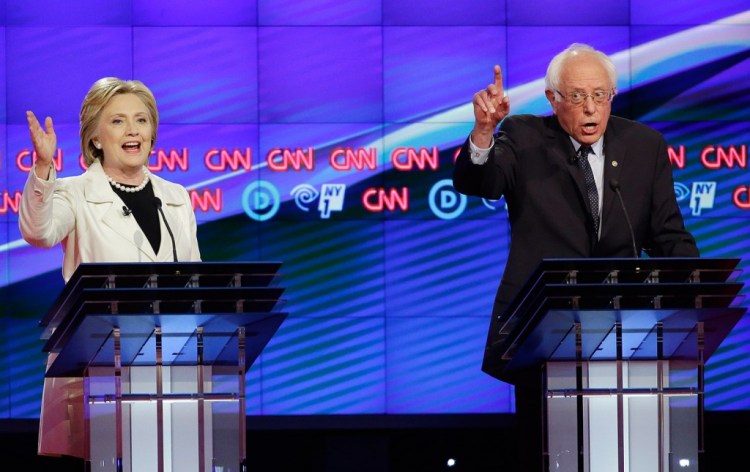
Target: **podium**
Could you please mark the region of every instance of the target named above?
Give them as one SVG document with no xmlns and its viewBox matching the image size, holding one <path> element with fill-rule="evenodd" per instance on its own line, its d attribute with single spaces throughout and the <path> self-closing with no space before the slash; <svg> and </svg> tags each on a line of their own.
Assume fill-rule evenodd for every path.
<svg viewBox="0 0 750 472">
<path fill-rule="evenodd" d="M 707 471 L 704 444 L 704 369 L 705 363 L 747 310 L 738 306 L 743 285 L 737 281 L 739 259 L 683 258 L 623 259 L 547 259 L 540 264 L 505 312 L 491 320 L 482 370 L 500 380 L 514 384 L 530 369 L 541 376 L 541 390 L 544 470 L 566 472 L 626 472 Z"/>
<path fill-rule="evenodd" d="M 145 472 L 179 471 L 184 472 L 234 472 L 246 470 L 245 374 L 287 316 L 279 310 L 284 289 L 278 286 L 280 262 L 95 263 L 80 265 L 41 322 L 44 351 L 54 356 L 48 366 L 45 377 L 83 377 L 85 437 L 84 456 L 86 471 Z"/>
</svg>

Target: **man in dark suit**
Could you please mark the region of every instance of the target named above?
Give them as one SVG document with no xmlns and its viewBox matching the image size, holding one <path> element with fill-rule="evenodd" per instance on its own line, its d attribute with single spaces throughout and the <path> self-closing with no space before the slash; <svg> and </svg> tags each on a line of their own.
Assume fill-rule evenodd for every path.
<svg viewBox="0 0 750 472">
<path fill-rule="evenodd" d="M 494 82 L 473 96 L 475 124 L 454 165 L 453 186 L 460 193 L 491 199 L 506 198 L 511 231 L 511 248 L 493 309 L 493 319 L 502 313 L 543 258 L 636 257 L 643 251 L 653 257 L 698 257 L 699 253 L 694 237 L 686 230 L 676 198 L 666 142 L 660 133 L 642 124 L 611 115 L 611 102 L 616 94 L 617 74 L 614 64 L 606 55 L 584 44 L 574 44 L 551 59 L 545 79 L 545 93 L 553 112 L 553 116 L 509 115 L 510 99 L 504 94 L 500 67 L 496 64 Z M 539 372 L 532 372 L 516 384 L 516 409 L 522 422 L 523 471 L 541 471 L 540 378 Z M 620 205 L 615 189 L 620 189 L 627 216 Z M 590 169 L 588 186 L 586 181 L 587 165 Z M 628 218 L 632 224 L 633 238 L 629 229 Z"/>
</svg>

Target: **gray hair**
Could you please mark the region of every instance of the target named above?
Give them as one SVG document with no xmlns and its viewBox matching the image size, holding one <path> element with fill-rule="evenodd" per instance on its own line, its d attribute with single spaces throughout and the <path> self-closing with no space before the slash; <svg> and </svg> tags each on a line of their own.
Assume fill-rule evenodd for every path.
<svg viewBox="0 0 750 472">
<path fill-rule="evenodd" d="M 616 88 L 617 80 L 617 70 L 612 60 L 605 54 L 586 44 L 578 43 L 573 43 L 567 48 L 553 57 L 548 66 L 545 78 L 545 88 L 552 91 L 559 90 L 560 76 L 564 65 L 567 60 L 573 57 L 583 54 L 589 54 L 599 60 L 609 75 L 612 89 Z M 561 99 L 556 95 L 558 101 Z"/>
</svg>

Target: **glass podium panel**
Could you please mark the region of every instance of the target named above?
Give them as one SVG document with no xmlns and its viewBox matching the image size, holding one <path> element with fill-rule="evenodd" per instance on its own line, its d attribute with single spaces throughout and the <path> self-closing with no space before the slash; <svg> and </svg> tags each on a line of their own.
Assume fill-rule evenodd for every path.
<svg viewBox="0 0 750 472">
<path fill-rule="evenodd" d="M 605 472 L 619 472 L 622 459 L 622 470 L 629 472 L 697 471 L 700 441 L 698 381 L 696 365 L 692 365 L 692 379 L 688 381 L 686 364 L 664 367 L 661 383 L 658 378 L 658 362 L 644 361 L 624 361 L 621 366 L 622 382 L 618 388 L 618 362 L 590 362 L 584 366 L 583 389 L 576 389 L 576 362 L 556 362 L 547 364 L 547 405 L 549 470 L 556 472 L 600 471 Z M 579 462 L 584 465 L 579 470 Z"/>
<path fill-rule="evenodd" d="M 83 378 L 83 413 L 86 435 L 84 456 L 87 471 L 140 472 L 238 472 L 246 470 L 245 373 L 288 315 L 278 310 L 284 289 L 276 285 L 280 262 L 231 262 L 227 263 L 166 263 L 80 264 L 40 325 L 43 329 L 44 350 L 51 355 L 46 377 Z"/>
</svg>

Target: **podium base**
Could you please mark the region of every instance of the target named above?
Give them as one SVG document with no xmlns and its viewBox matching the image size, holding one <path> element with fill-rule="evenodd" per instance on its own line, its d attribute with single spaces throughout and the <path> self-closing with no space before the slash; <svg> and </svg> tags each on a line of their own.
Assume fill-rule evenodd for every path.
<svg viewBox="0 0 750 472">
<path fill-rule="evenodd" d="M 549 457 L 549 472 L 635 472 L 698 471 L 701 427 L 698 382 L 695 364 L 664 361 L 596 361 L 582 364 L 582 382 L 577 379 L 578 364 L 574 362 L 552 362 L 547 364 L 547 432 Z"/>
</svg>

